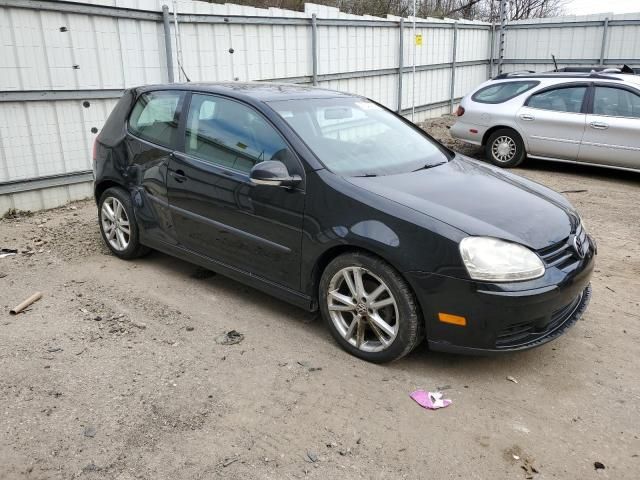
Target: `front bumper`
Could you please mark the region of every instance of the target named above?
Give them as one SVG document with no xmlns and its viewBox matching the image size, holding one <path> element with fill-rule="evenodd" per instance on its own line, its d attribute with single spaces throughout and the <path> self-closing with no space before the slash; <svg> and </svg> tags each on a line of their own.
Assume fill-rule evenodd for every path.
<svg viewBox="0 0 640 480">
<path fill-rule="evenodd" d="M 595 263 L 593 254 L 586 257 L 572 272 L 549 272 L 550 276 L 556 279 L 556 283 L 541 286 L 539 281 L 535 288 L 526 289 L 526 282 L 519 284 L 491 284 L 460 279 L 436 274 L 410 273 L 409 278 L 414 287 L 423 311 L 429 346 L 432 350 L 471 354 L 489 354 L 530 349 L 551 341 L 566 332 L 585 312 L 591 296 L 590 279 Z M 438 312 L 451 314 L 466 318 L 466 327 L 439 322 Z"/>
</svg>

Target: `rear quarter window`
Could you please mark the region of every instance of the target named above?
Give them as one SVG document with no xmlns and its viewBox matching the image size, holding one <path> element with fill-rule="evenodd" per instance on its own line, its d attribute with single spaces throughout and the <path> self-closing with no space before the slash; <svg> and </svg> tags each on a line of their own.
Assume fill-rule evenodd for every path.
<svg viewBox="0 0 640 480">
<path fill-rule="evenodd" d="M 496 104 L 504 102 L 513 98 L 537 86 L 541 82 L 535 81 L 515 81 L 513 82 L 503 82 L 487 86 L 479 90 L 471 97 L 473 101 L 480 103 Z"/>
<path fill-rule="evenodd" d="M 177 144 L 177 139 L 179 116 L 179 106 L 184 93 L 177 91 L 157 91 L 142 94 L 136 103 L 129 118 L 129 128 L 131 132 L 140 137 L 153 143 L 170 148 L 175 148 Z"/>
</svg>

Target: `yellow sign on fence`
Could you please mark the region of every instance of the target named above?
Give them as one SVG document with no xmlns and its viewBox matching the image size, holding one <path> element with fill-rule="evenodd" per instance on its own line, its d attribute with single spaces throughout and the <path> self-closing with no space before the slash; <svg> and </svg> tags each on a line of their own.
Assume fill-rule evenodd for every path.
<svg viewBox="0 0 640 480">
<path fill-rule="evenodd" d="M 423 39 L 422 34 L 416 34 L 415 37 L 415 45 L 418 46 L 422 46 L 423 42 Z"/>
</svg>

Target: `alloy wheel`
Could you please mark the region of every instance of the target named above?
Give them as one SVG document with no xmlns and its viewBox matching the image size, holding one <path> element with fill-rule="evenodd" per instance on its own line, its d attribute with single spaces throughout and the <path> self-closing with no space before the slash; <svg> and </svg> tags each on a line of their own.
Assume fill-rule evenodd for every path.
<svg viewBox="0 0 640 480">
<path fill-rule="evenodd" d="M 364 352 L 378 352 L 384 350 L 392 344 L 398 334 L 399 324 L 399 316 L 397 303 L 390 289 L 383 280 L 363 267 L 354 266 L 341 269 L 331 278 L 326 299 L 331 320 L 342 337 L 353 346 Z"/>
<path fill-rule="evenodd" d="M 514 139 L 508 136 L 501 136 L 496 138 L 492 145 L 492 153 L 495 160 L 499 162 L 504 163 L 511 161 L 515 156 L 517 152 L 517 147 L 516 143 Z"/>
<path fill-rule="evenodd" d="M 104 234 L 111 247 L 118 251 L 125 251 L 129 245 L 130 239 L 130 223 L 125 209 L 121 201 L 114 197 L 108 197 L 103 202 L 101 210 L 101 221 Z"/>
</svg>

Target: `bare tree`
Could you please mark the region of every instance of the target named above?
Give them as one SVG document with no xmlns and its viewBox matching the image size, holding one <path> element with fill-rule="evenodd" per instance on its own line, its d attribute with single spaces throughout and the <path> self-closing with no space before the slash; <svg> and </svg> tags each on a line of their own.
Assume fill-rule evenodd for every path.
<svg viewBox="0 0 640 480">
<path fill-rule="evenodd" d="M 563 14 L 565 5 L 567 4 L 567 0 L 509 0 L 507 3 L 507 20 L 522 20 L 532 18 L 539 18 L 559 16 Z M 479 19 L 498 22 L 500 20 L 499 16 L 500 8 L 500 0 L 486 0 L 481 4 L 477 14 Z"/>
<path fill-rule="evenodd" d="M 417 17 L 457 18 L 498 21 L 500 0 L 417 0 L 416 13 Z M 343 12 L 361 15 L 371 15 L 383 17 L 387 15 L 408 16 L 413 14 L 413 0 L 310 0 L 315 3 L 339 8 Z M 510 20 L 556 16 L 562 13 L 567 0 L 509 0 L 507 13 Z M 230 0 L 234 3 L 264 8 L 273 7 L 295 10 L 304 10 L 304 0 Z M 229 0 L 206 0 L 212 3 L 225 3 Z"/>
</svg>

